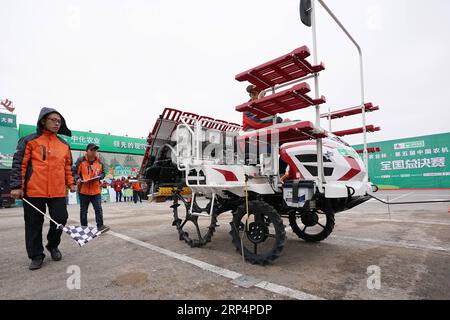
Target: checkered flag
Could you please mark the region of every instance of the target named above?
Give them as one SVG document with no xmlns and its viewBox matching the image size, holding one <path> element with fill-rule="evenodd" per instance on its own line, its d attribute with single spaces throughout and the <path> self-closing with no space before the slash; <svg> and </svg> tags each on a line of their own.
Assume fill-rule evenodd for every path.
<svg viewBox="0 0 450 320">
<path fill-rule="evenodd" d="M 81 247 L 94 238 L 101 234 L 96 227 L 71 226 L 67 226 L 59 225 L 58 227 L 66 233 L 70 235 L 78 244 Z"/>
</svg>

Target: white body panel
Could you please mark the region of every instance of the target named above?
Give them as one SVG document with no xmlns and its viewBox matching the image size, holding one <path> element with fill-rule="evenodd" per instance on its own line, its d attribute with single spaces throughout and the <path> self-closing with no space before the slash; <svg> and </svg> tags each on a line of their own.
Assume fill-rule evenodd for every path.
<svg viewBox="0 0 450 320">
<path fill-rule="evenodd" d="M 323 139 L 323 151 L 325 178 L 326 183 L 334 182 L 363 181 L 366 174 L 366 169 L 363 161 L 354 149 L 342 143 L 329 139 Z M 299 173 L 298 179 L 313 180 L 317 179 L 317 154 L 315 141 L 305 141 L 303 142 L 296 142 L 285 144 L 281 147 L 291 159 Z"/>
<path fill-rule="evenodd" d="M 260 194 L 273 194 L 275 193 L 268 181 L 267 177 L 259 175 L 259 167 L 255 166 L 231 165 L 214 165 L 209 164 L 189 168 L 204 173 L 206 185 L 199 185 L 187 184 L 196 192 L 200 192 L 206 195 L 210 195 L 214 193 L 221 194 L 225 190 L 233 193 L 239 196 L 245 196 L 246 175 L 250 177 L 247 186 L 248 191 L 254 192 Z"/>
</svg>

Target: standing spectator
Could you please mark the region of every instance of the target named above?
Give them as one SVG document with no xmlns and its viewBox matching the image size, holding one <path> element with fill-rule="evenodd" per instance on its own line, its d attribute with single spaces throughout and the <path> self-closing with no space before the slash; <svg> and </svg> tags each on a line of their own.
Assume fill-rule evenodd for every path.
<svg viewBox="0 0 450 320">
<path fill-rule="evenodd" d="M 126 200 L 124 201 L 128 201 L 131 202 L 132 200 L 133 194 L 133 190 L 131 188 L 131 184 L 128 179 L 125 180 L 124 189 L 124 195 Z"/>
<path fill-rule="evenodd" d="M 105 178 L 105 167 L 103 163 L 97 155 L 98 146 L 93 143 L 89 143 L 86 148 L 86 152 L 85 156 L 78 159 L 73 169 L 73 175 L 79 188 L 80 208 L 80 220 L 81 226 L 88 226 L 88 222 L 87 215 L 89 206 L 92 202 L 95 212 L 95 216 L 97 228 L 100 232 L 105 232 L 109 230 L 109 227 L 105 226 L 103 222 L 103 216 L 101 192 L 102 185 L 100 181 Z"/>
<path fill-rule="evenodd" d="M 122 187 L 123 198 L 124 202 L 127 202 L 127 191 L 126 193 L 127 187 L 126 180 L 121 179 Z"/>
<path fill-rule="evenodd" d="M 142 182 L 141 184 L 142 190 L 143 188 L 142 193 L 142 199 L 144 200 L 148 200 L 148 184 L 144 182 Z"/>
<path fill-rule="evenodd" d="M 123 188 L 122 181 L 118 179 L 114 182 L 114 189 L 116 193 L 116 202 L 122 202 L 122 186 Z"/>
<path fill-rule="evenodd" d="M 143 190 L 141 185 L 139 181 L 137 181 L 132 184 L 131 188 L 133 191 L 133 200 L 135 204 L 136 204 L 138 200 L 142 203 L 142 196 Z"/>
<path fill-rule="evenodd" d="M 125 192 L 126 182 L 124 177 L 122 177 L 121 176 L 120 181 L 122 188 L 122 194 L 124 201 L 125 203 L 126 201 L 126 196 Z"/>
<path fill-rule="evenodd" d="M 47 206 L 51 217 L 59 224 L 65 225 L 68 218 L 66 199 L 66 188 L 69 188 L 70 192 L 75 192 L 76 188 L 71 170 L 72 162 L 70 147 L 64 139 L 60 138 L 57 134 L 71 136 L 71 132 L 68 128 L 64 117 L 54 109 L 48 108 L 42 108 L 37 123 L 37 132 L 20 139 L 13 160 L 10 185 L 11 189 L 11 195 L 16 199 L 23 198 L 45 213 Z M 42 233 L 44 217 L 31 206 L 24 201 L 25 238 L 28 257 L 32 260 L 29 269 L 34 270 L 41 268 L 45 257 L 42 239 Z M 50 253 L 52 260 L 57 261 L 62 260 L 62 255 L 58 248 L 62 232 L 55 223 L 51 222 L 47 237 L 47 243 L 46 248 Z"/>
</svg>

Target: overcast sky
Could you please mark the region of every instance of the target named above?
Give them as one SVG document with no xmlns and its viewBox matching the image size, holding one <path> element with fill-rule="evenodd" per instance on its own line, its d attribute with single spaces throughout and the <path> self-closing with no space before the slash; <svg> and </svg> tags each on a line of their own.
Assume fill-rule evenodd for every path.
<svg viewBox="0 0 450 320">
<path fill-rule="evenodd" d="M 146 136 L 164 107 L 172 107 L 233 122 L 241 123 L 241 116 L 234 108 L 248 99 L 245 90 L 246 84 L 233 80 L 236 74 L 304 45 L 312 47 L 311 29 L 301 25 L 298 14 L 298 0 L 228 0 L 224 1 L 202 0 L 181 1 L 137 0 L 0 0 L 0 98 L 13 100 L 19 123 L 34 124 L 40 108 L 44 106 L 56 107 L 65 116 L 71 129 L 140 137 Z M 382 131 L 369 135 L 369 142 L 450 131 L 450 0 L 415 1 L 409 0 L 328 0 L 328 4 L 363 47 L 365 61 L 366 101 L 380 105 L 381 110 L 368 115 L 368 124 L 381 125 Z M 326 70 L 321 74 L 320 91 L 327 99 L 323 112 L 360 104 L 357 52 L 322 8 L 318 8 L 318 46 L 319 60 L 325 62 Z M 356 116 L 333 122 L 333 131 L 361 126 L 361 118 Z M 314 121 L 312 108 L 287 114 L 291 119 L 305 119 Z M 346 138 L 351 143 L 361 142 L 362 135 Z M 328 128 L 326 119 L 321 126 Z"/>
</svg>

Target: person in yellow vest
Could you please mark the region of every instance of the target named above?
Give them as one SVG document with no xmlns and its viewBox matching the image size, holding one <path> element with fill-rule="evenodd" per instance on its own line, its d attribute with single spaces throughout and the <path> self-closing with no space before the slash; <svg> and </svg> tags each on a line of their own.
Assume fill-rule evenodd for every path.
<svg viewBox="0 0 450 320">
<path fill-rule="evenodd" d="M 87 226 L 88 222 L 87 215 L 90 202 L 94 206 L 97 229 L 102 232 L 108 231 L 109 227 L 104 225 L 103 218 L 103 213 L 101 200 L 101 181 L 105 176 L 105 166 L 97 155 L 97 151 L 99 148 L 96 144 L 92 143 L 87 145 L 85 156 L 78 158 L 73 170 L 73 176 L 78 186 L 80 203 L 80 222 L 82 226 Z"/>
</svg>

